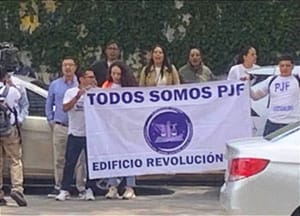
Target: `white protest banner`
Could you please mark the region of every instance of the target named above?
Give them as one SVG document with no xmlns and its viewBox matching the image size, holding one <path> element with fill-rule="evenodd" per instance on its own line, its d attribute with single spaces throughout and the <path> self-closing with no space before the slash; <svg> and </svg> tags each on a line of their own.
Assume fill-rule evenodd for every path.
<svg viewBox="0 0 300 216">
<path fill-rule="evenodd" d="M 226 164 L 224 158 L 225 144 L 226 140 L 251 136 L 252 122 L 250 116 L 250 108 L 249 87 L 247 82 L 220 81 L 207 83 L 160 87 L 105 89 L 93 89 L 88 92 L 85 98 L 84 106 L 86 118 L 88 165 L 90 179 L 108 177 L 150 174 L 187 173 L 198 173 L 202 171 L 224 169 Z"/>
</svg>

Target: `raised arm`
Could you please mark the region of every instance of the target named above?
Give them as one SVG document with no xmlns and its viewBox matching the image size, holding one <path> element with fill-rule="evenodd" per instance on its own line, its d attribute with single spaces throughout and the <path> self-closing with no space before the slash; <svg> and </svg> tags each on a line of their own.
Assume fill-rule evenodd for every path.
<svg viewBox="0 0 300 216">
<path fill-rule="evenodd" d="M 63 103 L 63 111 L 66 112 L 72 109 L 77 102 L 80 98 L 85 92 L 85 89 L 80 89 L 75 96 L 72 94 L 73 92 L 67 90 L 64 96 Z"/>
<path fill-rule="evenodd" d="M 269 87 L 272 77 L 270 77 L 260 83 L 250 88 L 250 97 L 254 100 L 258 100 L 264 97 L 269 94 Z"/>
<path fill-rule="evenodd" d="M 260 90 L 253 90 L 251 87 L 250 89 L 250 97 L 254 100 L 258 100 L 266 96 L 268 93 L 264 91 Z"/>
</svg>

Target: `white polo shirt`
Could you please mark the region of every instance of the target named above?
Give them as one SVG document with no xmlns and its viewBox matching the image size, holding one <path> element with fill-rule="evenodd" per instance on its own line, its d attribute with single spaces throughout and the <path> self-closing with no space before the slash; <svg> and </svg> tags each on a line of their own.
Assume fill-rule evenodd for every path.
<svg viewBox="0 0 300 216">
<path fill-rule="evenodd" d="M 19 99 L 21 98 L 21 94 L 20 93 L 15 87 L 11 86 L 10 85 L 8 93 L 5 99 L 5 103 L 11 108 L 17 107 Z M 2 94 L 5 88 L 5 86 L 3 82 L 0 82 L 0 95 Z M 11 115 L 11 123 L 14 124 L 15 122 L 15 120 L 14 115 Z"/>
<path fill-rule="evenodd" d="M 85 120 L 84 111 L 84 95 L 82 95 L 78 101 L 76 103 L 73 108 L 68 111 L 69 124 L 68 129 L 68 134 L 71 134 L 75 136 L 82 137 L 86 136 Z M 66 104 L 70 102 L 77 94 L 79 90 L 79 88 L 78 87 L 74 87 L 67 90 L 64 95 L 63 104 Z"/>
</svg>

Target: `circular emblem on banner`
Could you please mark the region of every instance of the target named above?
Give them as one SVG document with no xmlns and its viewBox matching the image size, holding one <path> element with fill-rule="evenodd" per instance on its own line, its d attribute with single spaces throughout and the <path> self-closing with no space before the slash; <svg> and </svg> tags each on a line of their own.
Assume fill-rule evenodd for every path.
<svg viewBox="0 0 300 216">
<path fill-rule="evenodd" d="M 191 121 L 187 115 L 182 111 L 176 108 L 170 107 L 162 108 L 155 111 L 150 115 L 146 121 L 144 128 L 144 137 L 149 146 L 154 150 L 160 153 L 165 154 L 174 154 L 183 150 L 188 145 L 191 140 L 193 133 L 193 129 Z"/>
</svg>

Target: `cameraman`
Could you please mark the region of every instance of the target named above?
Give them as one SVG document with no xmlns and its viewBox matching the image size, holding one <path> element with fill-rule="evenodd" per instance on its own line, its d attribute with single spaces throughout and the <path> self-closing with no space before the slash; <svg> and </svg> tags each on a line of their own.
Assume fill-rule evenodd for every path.
<svg viewBox="0 0 300 216">
<path fill-rule="evenodd" d="M 0 44 L 0 65 L 1 65 L 6 68 L 7 72 L 10 73 L 27 76 L 29 77 L 36 78 L 36 75 L 32 68 L 27 65 L 26 65 L 20 60 L 19 53 L 19 48 L 16 46 L 7 42 L 3 42 L 1 43 Z"/>
</svg>

